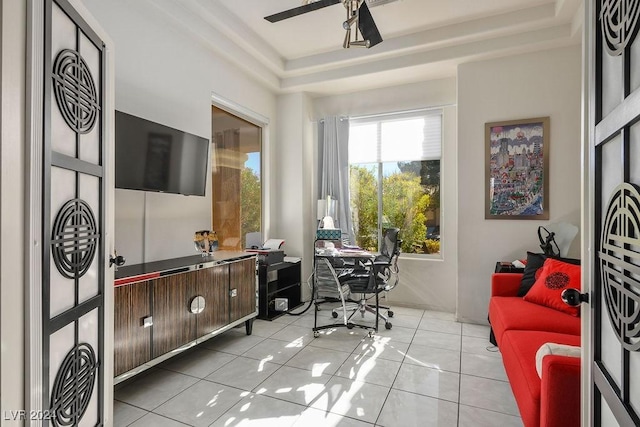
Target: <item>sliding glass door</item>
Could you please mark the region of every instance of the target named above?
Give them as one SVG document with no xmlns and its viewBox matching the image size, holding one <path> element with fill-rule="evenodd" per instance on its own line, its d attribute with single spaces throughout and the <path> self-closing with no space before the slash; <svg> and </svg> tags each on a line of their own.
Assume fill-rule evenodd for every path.
<svg viewBox="0 0 640 427">
<path fill-rule="evenodd" d="M 212 106 L 212 139 L 213 143 L 212 160 L 212 228 L 217 233 L 220 249 L 241 250 L 247 246 L 246 237 L 248 233 L 261 233 L 262 203 L 262 128 L 238 117 L 216 106 Z"/>
</svg>

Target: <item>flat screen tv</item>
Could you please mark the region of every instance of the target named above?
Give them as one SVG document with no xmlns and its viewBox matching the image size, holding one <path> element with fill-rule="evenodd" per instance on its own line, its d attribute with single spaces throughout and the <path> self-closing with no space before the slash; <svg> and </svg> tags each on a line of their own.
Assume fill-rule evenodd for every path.
<svg viewBox="0 0 640 427">
<path fill-rule="evenodd" d="M 115 112 L 115 188 L 204 196 L 206 186 L 209 149 L 209 141 L 204 138 L 118 111 Z"/>
</svg>

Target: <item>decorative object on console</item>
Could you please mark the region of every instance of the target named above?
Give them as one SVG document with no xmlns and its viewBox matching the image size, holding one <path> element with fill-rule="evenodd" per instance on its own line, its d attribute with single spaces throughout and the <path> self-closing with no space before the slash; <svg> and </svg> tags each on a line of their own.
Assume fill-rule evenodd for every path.
<svg viewBox="0 0 640 427">
<path fill-rule="evenodd" d="M 486 173 L 485 178 L 485 190 L 486 196 L 485 219 L 549 219 L 549 117 L 536 118 L 489 123 L 485 124 Z"/>
<path fill-rule="evenodd" d="M 194 244 L 196 251 L 201 252 L 203 256 L 209 255 L 218 249 L 218 240 L 217 235 L 215 231 L 205 230 L 201 230 L 194 233 Z"/>
<path fill-rule="evenodd" d="M 579 316 L 579 308 L 566 305 L 562 300 L 561 294 L 564 289 L 574 288 L 579 290 L 581 285 L 581 266 L 570 264 L 551 258 L 545 260 L 540 274 L 535 283 L 523 298 L 526 301 L 545 306 L 570 314 L 574 316 Z"/>
</svg>

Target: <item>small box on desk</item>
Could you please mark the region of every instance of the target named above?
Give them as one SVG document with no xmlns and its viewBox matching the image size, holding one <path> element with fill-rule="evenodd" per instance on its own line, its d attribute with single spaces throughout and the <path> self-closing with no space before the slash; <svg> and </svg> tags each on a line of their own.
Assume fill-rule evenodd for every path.
<svg viewBox="0 0 640 427">
<path fill-rule="evenodd" d="M 495 273 L 522 273 L 524 272 L 524 268 L 515 267 L 511 262 L 499 261 L 500 262 L 496 262 Z"/>
<path fill-rule="evenodd" d="M 339 229 L 318 229 L 316 235 L 316 239 L 319 240 L 341 240 L 342 234 L 341 230 Z"/>
</svg>

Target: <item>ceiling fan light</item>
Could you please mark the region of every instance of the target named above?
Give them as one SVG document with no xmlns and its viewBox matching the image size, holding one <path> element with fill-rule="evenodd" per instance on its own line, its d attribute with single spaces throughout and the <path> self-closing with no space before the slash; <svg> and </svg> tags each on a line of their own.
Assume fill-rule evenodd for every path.
<svg viewBox="0 0 640 427">
<path fill-rule="evenodd" d="M 363 36 L 363 38 L 370 41 L 370 48 L 378 44 L 383 41 L 367 5 L 364 1 L 359 8 L 358 17 L 359 15 L 358 25 L 360 32 Z"/>
<path fill-rule="evenodd" d="M 352 46 L 362 47 L 369 48 L 371 47 L 371 43 L 370 40 L 366 39 L 368 40 L 363 40 L 351 41 L 350 44 Z"/>
<path fill-rule="evenodd" d="M 357 15 L 358 14 L 354 15 L 347 20 L 343 22 L 343 28 L 346 30 L 350 29 L 354 24 L 357 21 L 358 17 Z"/>
<path fill-rule="evenodd" d="M 351 29 L 349 28 L 347 28 L 345 38 L 343 44 L 343 48 L 347 49 L 348 48 L 350 47 L 351 41 L 350 42 L 351 36 Z"/>
</svg>

